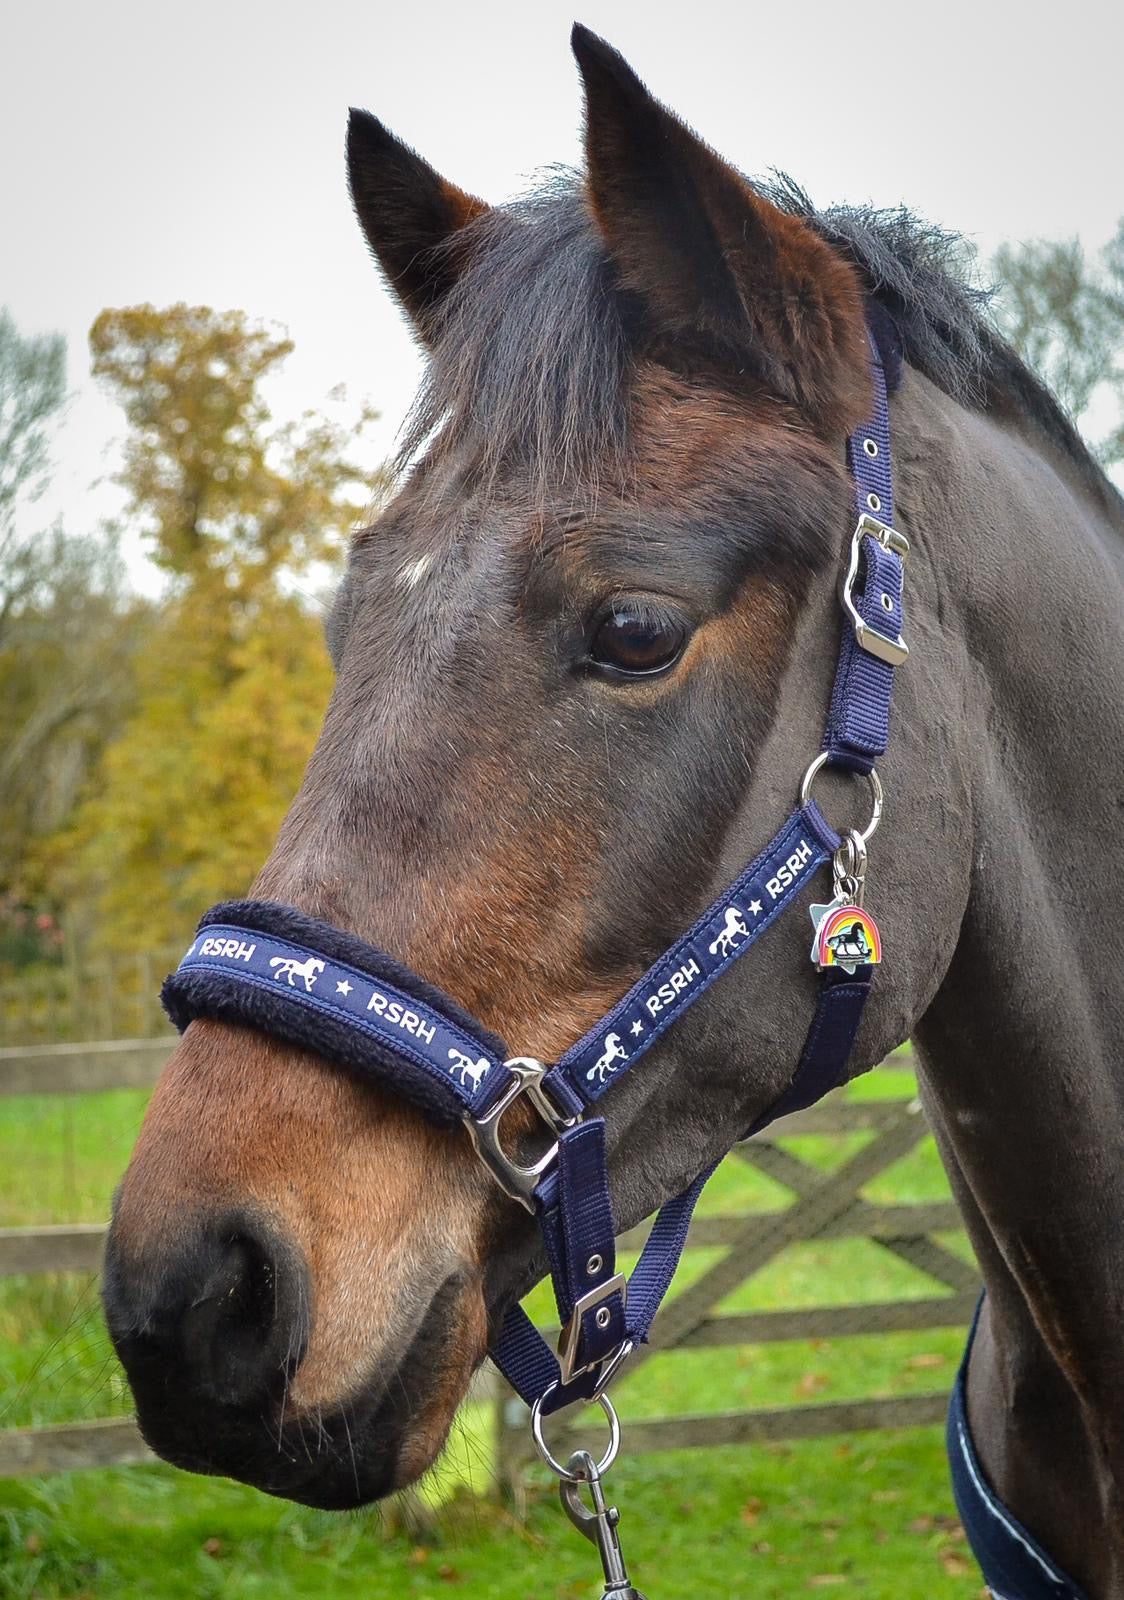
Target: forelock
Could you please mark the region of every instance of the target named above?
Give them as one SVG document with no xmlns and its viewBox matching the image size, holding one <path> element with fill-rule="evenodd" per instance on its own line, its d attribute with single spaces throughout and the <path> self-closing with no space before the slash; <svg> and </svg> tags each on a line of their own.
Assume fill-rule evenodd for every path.
<svg viewBox="0 0 1124 1600">
<path fill-rule="evenodd" d="M 482 484 L 517 471 L 538 499 L 567 482 L 594 490 L 605 471 L 620 465 L 625 454 L 631 361 L 626 309 L 607 251 L 592 222 L 578 174 L 561 169 L 521 200 L 481 216 L 455 242 L 466 265 L 444 305 L 426 374 L 407 422 L 398 463 L 405 466 L 432 442 L 469 451 Z"/>
</svg>

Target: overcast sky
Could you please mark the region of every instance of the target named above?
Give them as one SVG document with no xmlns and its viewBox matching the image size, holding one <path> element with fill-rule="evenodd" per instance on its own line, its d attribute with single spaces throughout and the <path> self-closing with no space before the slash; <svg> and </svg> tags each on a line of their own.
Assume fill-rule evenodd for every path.
<svg viewBox="0 0 1124 1600">
<path fill-rule="evenodd" d="M 495 201 L 517 192 L 540 166 L 579 159 L 580 93 L 568 40 L 574 0 L 476 0 L 460 5 L 343 0 L 196 0 L 173 7 L 155 0 L 0 0 L 5 62 L 0 107 L 0 296 L 24 332 L 60 329 L 67 336 L 74 403 L 56 446 L 57 479 L 48 504 L 78 533 L 116 506 L 115 492 L 90 484 L 111 469 L 121 416 L 90 382 L 85 333 L 103 306 L 182 300 L 244 310 L 286 324 L 298 346 L 274 398 L 278 411 L 298 413 L 341 381 L 383 411 L 376 447 L 385 454 L 417 380 L 417 354 L 398 312 L 379 283 L 348 207 L 342 153 L 347 105 L 366 105 L 462 186 Z M 965 233 L 988 255 L 1001 240 L 1078 234 L 1091 250 L 1107 241 L 1124 206 L 1120 167 L 1122 8 L 1117 0 L 1069 0 L 1064 6 L 935 0 L 924 5 L 723 4 L 716 0 L 585 0 L 578 16 L 621 48 L 651 88 L 747 173 L 785 168 L 821 203 L 842 200 L 909 205 Z"/>
</svg>

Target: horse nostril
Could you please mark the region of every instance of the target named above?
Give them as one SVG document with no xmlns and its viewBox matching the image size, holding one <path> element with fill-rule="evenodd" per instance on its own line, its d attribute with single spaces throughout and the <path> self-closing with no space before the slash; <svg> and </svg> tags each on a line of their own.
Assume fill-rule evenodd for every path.
<svg viewBox="0 0 1124 1600">
<path fill-rule="evenodd" d="M 236 1235 L 225 1240 L 194 1300 L 184 1310 L 180 1326 L 184 1355 L 199 1388 L 210 1392 L 220 1402 L 238 1404 L 253 1400 L 285 1378 L 286 1341 L 274 1337 L 279 1319 L 278 1270 L 272 1258 L 264 1253 L 258 1241 Z"/>
<path fill-rule="evenodd" d="M 209 1226 L 175 1259 L 166 1258 L 155 1282 L 115 1256 L 111 1237 L 106 1280 L 106 1308 L 121 1358 L 131 1379 L 163 1366 L 167 1378 L 178 1376 L 190 1397 L 238 1406 L 257 1406 L 279 1393 L 304 1356 L 308 1335 L 306 1269 L 301 1258 L 259 1220 L 240 1215 Z"/>
</svg>

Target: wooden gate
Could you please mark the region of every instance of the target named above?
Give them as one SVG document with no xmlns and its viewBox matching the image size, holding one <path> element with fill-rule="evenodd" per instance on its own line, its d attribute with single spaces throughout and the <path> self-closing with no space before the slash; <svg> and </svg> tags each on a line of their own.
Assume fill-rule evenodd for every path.
<svg viewBox="0 0 1124 1600">
<path fill-rule="evenodd" d="M 620 1386 L 627 1408 L 627 1386 L 655 1352 L 925 1330 L 967 1325 L 978 1293 L 976 1269 L 931 1237 L 961 1226 L 951 1198 L 924 1203 L 878 1204 L 863 1198 L 862 1189 L 927 1138 L 928 1129 L 916 1099 L 853 1100 L 838 1092 L 816 1107 L 786 1119 L 738 1147 L 730 1162 L 743 1162 L 784 1186 L 792 1200 L 782 1208 L 739 1215 L 702 1216 L 692 1225 L 687 1248 L 722 1249 L 722 1257 L 664 1307 L 654 1329 L 652 1345 L 635 1353 Z M 862 1237 L 927 1275 L 938 1291 L 923 1298 L 719 1315 L 714 1308 L 797 1241 Z M 933 1423 L 943 1418 L 948 1391 L 634 1421 L 627 1426 L 630 1452 L 786 1439 Z M 171 1046 L 167 1039 L 0 1049 L 0 1100 L 11 1094 L 50 1094 L 146 1087 L 153 1083 Z M 119 1464 L 149 1458 L 131 1420 L 117 1418 L 0 1432 L 0 1476 Z M 0 1228 L 0 1276 L 99 1270 L 105 1230 L 101 1224 Z M 495 1398 L 499 1481 L 517 1487 L 530 1456 L 526 1411 L 517 1400 Z M 785 1147 L 794 1136 L 809 1134 L 843 1136 L 862 1133 L 869 1141 L 828 1174 Z M 551 1437 L 556 1453 L 585 1444 L 596 1449 L 600 1431 L 585 1432 L 580 1424 Z M 622 1253 L 638 1249 L 645 1231 L 639 1228 L 621 1240 Z M 892 1065 L 909 1066 L 903 1054 Z"/>
<path fill-rule="evenodd" d="M 633 1354 L 618 1384 L 625 1412 L 628 1385 L 654 1354 L 670 1351 L 960 1327 L 971 1320 L 980 1287 L 976 1269 L 931 1236 L 960 1228 L 959 1215 L 951 1198 L 929 1203 L 874 1204 L 859 1191 L 926 1139 L 929 1131 L 917 1099 L 851 1101 L 838 1091 L 819 1105 L 778 1122 L 738 1147 L 729 1160 L 745 1162 L 787 1188 L 791 1203 L 771 1212 L 699 1218 L 692 1224 L 687 1247 L 723 1247 L 723 1257 L 664 1306 L 654 1326 L 650 1344 Z M 797 1241 L 864 1237 L 927 1276 L 942 1291 L 920 1298 L 740 1314 L 715 1314 L 717 1305 Z M 948 1389 L 923 1394 L 629 1421 L 626 1437 L 629 1453 L 804 1438 L 871 1429 L 908 1427 L 944 1421 Z M 511 1399 L 497 1403 L 499 1475 L 507 1487 L 517 1490 L 524 1467 L 535 1458 L 525 1406 Z M 782 1142 L 803 1134 L 841 1135 L 870 1130 L 874 1137 L 833 1172 L 826 1173 L 787 1150 Z M 551 1447 L 560 1459 L 577 1447 L 600 1453 L 605 1429 L 588 1413 L 575 1424 L 551 1433 Z M 642 1227 L 621 1240 L 621 1250 L 638 1250 L 647 1230 Z M 905 1054 L 895 1057 L 895 1065 L 909 1065 Z"/>
</svg>

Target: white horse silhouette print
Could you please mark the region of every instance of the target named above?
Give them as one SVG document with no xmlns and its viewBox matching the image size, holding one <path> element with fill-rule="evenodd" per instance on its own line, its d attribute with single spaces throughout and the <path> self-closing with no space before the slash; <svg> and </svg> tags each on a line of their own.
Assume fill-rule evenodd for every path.
<svg viewBox="0 0 1124 1600">
<path fill-rule="evenodd" d="M 464 1087 L 470 1080 L 472 1090 L 475 1094 L 491 1066 L 487 1058 L 482 1057 L 475 1061 L 469 1056 L 455 1049 L 450 1048 L 447 1053 L 452 1064 L 449 1069 L 450 1075 L 458 1075 L 460 1084 Z"/>
<path fill-rule="evenodd" d="M 585 1076 L 591 1081 L 596 1077 L 600 1083 L 604 1083 L 606 1076 L 615 1072 L 617 1062 L 627 1059 L 627 1053 L 621 1043 L 619 1033 L 611 1032 L 604 1041 L 605 1050 Z"/>
<path fill-rule="evenodd" d="M 311 956 L 302 962 L 292 958 L 271 958 L 270 966 L 277 969 L 274 973 L 275 980 L 286 979 L 290 987 L 296 987 L 293 979 L 298 978 L 303 980 L 306 992 L 310 993 L 319 974 L 323 972 L 325 967 L 324 961 Z"/>
<path fill-rule="evenodd" d="M 736 939 L 748 937 L 749 931 L 737 906 L 726 907 L 724 927 L 708 948 L 712 955 L 726 956 L 733 950 Z"/>
</svg>

